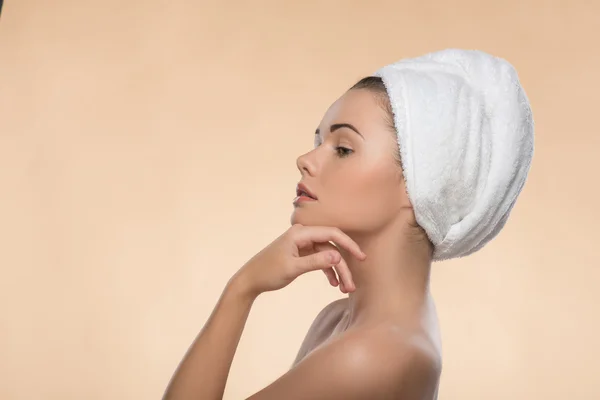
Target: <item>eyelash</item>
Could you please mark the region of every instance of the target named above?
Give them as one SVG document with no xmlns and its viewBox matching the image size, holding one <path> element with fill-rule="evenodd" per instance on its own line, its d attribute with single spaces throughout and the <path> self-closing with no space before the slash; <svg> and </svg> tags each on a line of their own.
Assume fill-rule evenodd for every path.
<svg viewBox="0 0 600 400">
<path fill-rule="evenodd" d="M 335 148 L 335 149 L 338 155 L 338 157 L 343 158 L 348 156 L 354 151 L 350 149 L 340 146 L 336 147 Z"/>
<path fill-rule="evenodd" d="M 344 158 L 348 156 L 354 152 L 353 150 L 342 146 L 337 146 L 334 148 L 336 152 L 338 157 L 343 158 Z M 315 140 L 315 146 L 317 147 L 321 145 L 323 143 L 321 143 L 317 140 Z"/>
</svg>

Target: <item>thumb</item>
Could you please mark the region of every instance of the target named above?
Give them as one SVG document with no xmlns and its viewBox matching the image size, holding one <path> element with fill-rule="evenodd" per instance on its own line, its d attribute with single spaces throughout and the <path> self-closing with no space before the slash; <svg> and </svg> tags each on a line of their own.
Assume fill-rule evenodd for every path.
<svg viewBox="0 0 600 400">
<path fill-rule="evenodd" d="M 339 263 L 341 260 L 341 256 L 339 252 L 330 250 L 315 253 L 302 257 L 298 258 L 298 267 L 304 272 L 312 271 L 314 270 L 328 268 Z"/>
</svg>

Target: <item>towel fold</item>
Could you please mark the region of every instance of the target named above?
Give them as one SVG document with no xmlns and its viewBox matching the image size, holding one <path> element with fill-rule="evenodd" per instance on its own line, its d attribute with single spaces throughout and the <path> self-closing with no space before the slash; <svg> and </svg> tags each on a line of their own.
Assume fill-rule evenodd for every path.
<svg viewBox="0 0 600 400">
<path fill-rule="evenodd" d="M 434 246 L 434 261 L 466 256 L 480 249 L 497 235 L 504 226 L 527 178 L 533 154 L 534 123 L 529 102 L 512 65 L 502 59 L 477 50 L 445 49 L 414 58 L 404 59 L 377 70 L 374 75 L 382 78 L 392 105 L 407 193 L 413 207 L 417 222 L 423 227 Z"/>
</svg>

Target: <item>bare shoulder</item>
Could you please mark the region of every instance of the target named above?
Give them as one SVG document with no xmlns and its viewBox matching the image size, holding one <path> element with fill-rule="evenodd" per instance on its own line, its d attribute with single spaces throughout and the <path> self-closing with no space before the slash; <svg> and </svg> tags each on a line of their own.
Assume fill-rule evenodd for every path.
<svg viewBox="0 0 600 400">
<path fill-rule="evenodd" d="M 314 350 L 283 376 L 251 398 L 258 399 L 284 398 L 289 399 L 397 399 L 432 399 L 437 388 L 440 371 L 439 358 L 430 344 L 423 337 L 403 335 L 386 328 L 377 328 L 366 330 L 346 331 L 325 345 Z"/>
<path fill-rule="evenodd" d="M 437 387 L 441 371 L 441 357 L 427 338 L 420 334 L 401 334 L 388 327 L 379 327 L 367 330 L 352 332 L 347 335 L 343 335 L 330 348 L 324 347 L 322 356 L 325 357 L 325 353 L 337 360 L 339 364 L 343 364 L 348 379 L 352 379 L 358 390 L 364 390 L 364 396 L 370 395 L 376 398 L 428 399 L 433 397 Z"/>
<path fill-rule="evenodd" d="M 347 298 L 343 298 L 334 301 L 328 304 L 320 310 L 311 324 L 311 328 L 316 326 L 320 326 L 324 322 L 328 322 L 332 320 L 340 317 L 343 310 L 347 307 L 348 300 Z"/>
<path fill-rule="evenodd" d="M 316 316 L 310 326 L 301 345 L 294 362 L 294 366 L 298 362 L 329 336 L 333 327 L 339 322 L 342 313 L 348 300 L 346 299 L 340 299 L 332 302 L 325 306 Z"/>
<path fill-rule="evenodd" d="M 337 313 L 346 308 L 348 303 L 348 298 L 343 298 L 331 302 L 322 309 L 317 316 L 317 318 L 327 316 L 331 314 L 332 313 Z"/>
</svg>

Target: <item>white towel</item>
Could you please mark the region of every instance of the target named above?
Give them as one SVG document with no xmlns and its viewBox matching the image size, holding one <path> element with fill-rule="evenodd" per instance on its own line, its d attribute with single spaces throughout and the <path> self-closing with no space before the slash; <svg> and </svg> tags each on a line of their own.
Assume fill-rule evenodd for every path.
<svg viewBox="0 0 600 400">
<path fill-rule="evenodd" d="M 391 101 L 407 192 L 415 213 L 417 222 L 423 227 L 434 246 L 434 261 L 466 256 L 480 249 L 497 235 L 504 226 L 528 175 L 533 154 L 534 122 L 528 99 L 511 64 L 500 58 L 475 50 L 447 49 L 411 59 L 404 59 L 379 69 L 374 75 L 382 78 Z"/>
</svg>

